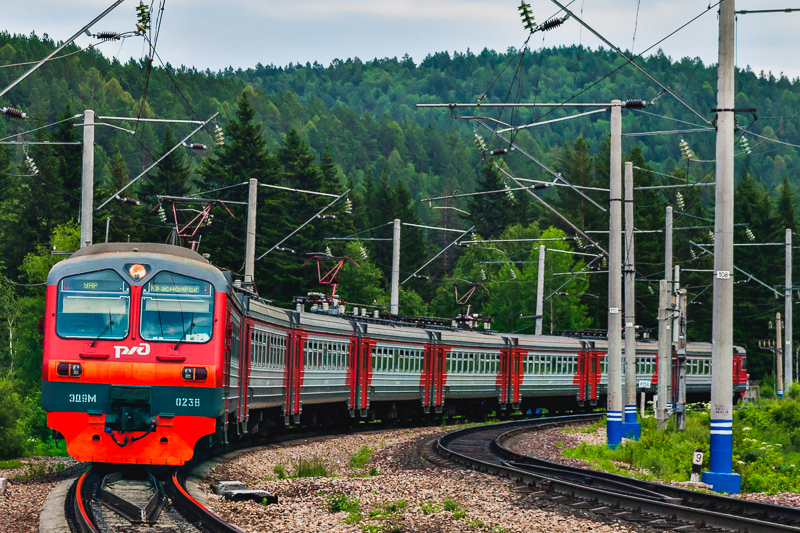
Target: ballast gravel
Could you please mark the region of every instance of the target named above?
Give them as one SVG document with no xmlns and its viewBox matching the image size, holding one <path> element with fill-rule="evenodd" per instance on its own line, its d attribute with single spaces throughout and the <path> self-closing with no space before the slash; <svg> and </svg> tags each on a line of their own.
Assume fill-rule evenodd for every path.
<svg viewBox="0 0 800 533">
<path fill-rule="evenodd" d="M 443 433 L 441 428 L 415 428 L 329 437 L 318 441 L 296 442 L 273 446 L 246 453 L 216 467 L 203 482 L 207 495 L 207 505 L 224 519 L 249 532 L 360 532 L 364 531 L 443 532 L 461 532 L 465 531 L 501 533 L 523 532 L 651 532 L 660 530 L 638 524 L 630 523 L 538 498 L 523 486 L 500 478 L 457 467 L 440 467 L 423 457 L 431 441 Z M 264 505 L 253 502 L 230 502 L 212 493 L 210 487 L 215 479 L 237 480 L 246 483 L 248 488 L 265 490 L 276 495 L 279 501 L 277 505 Z M 330 476 L 289 479 L 278 479 L 276 471 L 292 475 L 301 459 L 322 461 Z M 328 501 L 346 496 L 351 501 L 357 497 L 360 513 L 330 512 Z M 360 468 L 350 466 L 351 457 L 365 446 L 373 450 L 366 465 Z"/>
</svg>

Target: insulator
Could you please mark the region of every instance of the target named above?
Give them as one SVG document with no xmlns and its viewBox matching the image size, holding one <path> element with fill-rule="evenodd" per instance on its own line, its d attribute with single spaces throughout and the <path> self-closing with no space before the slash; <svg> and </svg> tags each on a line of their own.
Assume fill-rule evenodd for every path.
<svg viewBox="0 0 800 533">
<path fill-rule="evenodd" d="M 677 205 L 679 209 L 679 210 L 683 211 L 685 206 L 684 202 L 684 198 L 681 192 L 677 192 L 676 197 Z"/>
<path fill-rule="evenodd" d="M 509 150 L 505 148 L 501 149 L 493 150 L 489 152 L 487 153 L 492 156 L 503 155 L 508 154 Z"/>
<path fill-rule="evenodd" d="M 510 274 L 512 279 L 516 280 L 517 278 L 516 273 L 513 267 L 510 270 Z"/>
<path fill-rule="evenodd" d="M 135 199 L 127 197 L 121 199 L 123 202 L 128 204 L 137 206 L 139 205 L 139 201 Z"/>
<path fill-rule="evenodd" d="M 528 31 L 533 32 L 536 26 L 534 19 L 530 11 L 530 5 L 522 1 L 520 6 L 518 8 L 524 26 Z"/>
<path fill-rule="evenodd" d="M 695 248 L 691 248 L 690 250 L 690 254 L 691 254 L 693 260 L 697 259 L 697 255 L 694 249 Z"/>
<path fill-rule="evenodd" d="M 684 139 L 680 139 L 679 146 L 682 153 L 683 157 L 687 159 L 687 160 L 695 158 L 695 154 L 691 149 L 688 144 Z"/>
<path fill-rule="evenodd" d="M 548 31 L 557 27 L 564 23 L 570 16 L 566 16 L 562 18 L 554 18 L 547 21 L 542 24 L 539 29 L 543 31 Z"/>
<path fill-rule="evenodd" d="M 745 232 L 747 237 L 751 242 L 755 241 L 755 236 L 751 229 L 750 228 L 746 228 Z"/>
<path fill-rule="evenodd" d="M 195 143 L 188 145 L 188 147 L 194 150 L 207 150 L 207 146 L 203 144 Z"/>
<path fill-rule="evenodd" d="M 654 293 L 654 291 L 651 285 L 649 283 L 647 286 L 650 294 L 653 295 Z"/>
<path fill-rule="evenodd" d="M 632 99 L 624 101 L 623 107 L 627 109 L 642 109 L 646 107 L 648 101 L 637 99 Z"/>
<path fill-rule="evenodd" d="M 33 159 L 26 155 L 26 159 L 25 163 L 30 173 L 34 175 L 38 175 L 39 171 Z"/>
<path fill-rule="evenodd" d="M 574 238 L 577 247 L 579 248 L 583 248 L 583 242 L 581 237 L 576 235 Z"/>
<path fill-rule="evenodd" d="M 9 107 L 3 107 L 2 110 L 3 114 L 7 115 L 12 118 L 20 120 L 27 119 L 27 114 L 15 108 Z"/>
<path fill-rule="evenodd" d="M 150 29 L 150 22 L 151 18 L 148 6 L 140 2 L 140 4 L 135 8 L 137 12 L 138 23 L 136 25 L 140 33 L 145 33 L 145 31 Z"/>
<path fill-rule="evenodd" d="M 608 267 L 608 258 L 605 256 L 603 256 L 602 261 L 602 267 L 605 269 L 609 268 Z"/>
<path fill-rule="evenodd" d="M 487 276 L 484 268 L 481 268 L 481 277 L 483 281 L 485 281 L 487 280 Z"/>
<path fill-rule="evenodd" d="M 159 205 L 158 212 L 158 216 L 160 220 L 162 223 L 166 223 L 167 219 L 167 217 L 164 209 L 163 206 Z"/>
<path fill-rule="evenodd" d="M 753 152 L 752 151 L 749 146 L 749 143 L 746 137 L 744 135 L 739 138 L 739 143 L 743 152 L 749 155 Z"/>
<path fill-rule="evenodd" d="M 348 196 L 345 201 L 345 210 L 347 214 L 353 214 L 353 205 L 351 200 Z"/>
<path fill-rule="evenodd" d="M 367 250 L 362 246 L 364 245 L 360 246 L 360 251 L 362 256 L 364 260 L 366 260 L 368 259 Z"/>
<path fill-rule="evenodd" d="M 215 143 L 219 146 L 223 146 L 225 143 L 223 130 L 218 126 L 216 126 L 214 130 L 214 135 Z"/>
<path fill-rule="evenodd" d="M 773 324 L 772 320 L 769 320 L 768 325 L 768 329 L 772 330 L 773 328 Z"/>
<path fill-rule="evenodd" d="M 332 256 L 332 254 L 331 249 L 329 245 L 326 245 L 325 252 L 326 255 L 328 256 Z"/>
<path fill-rule="evenodd" d="M 103 32 L 99 32 L 93 36 L 104 41 L 113 40 L 119 40 L 122 36 L 117 32 L 105 31 Z"/>
<path fill-rule="evenodd" d="M 710 238 L 712 243 L 715 242 L 715 234 L 714 232 L 709 230 L 708 232 L 709 238 Z"/>
<path fill-rule="evenodd" d="M 485 158 L 487 154 L 487 148 L 485 142 L 481 136 L 475 133 L 474 142 L 482 157 Z"/>
<path fill-rule="evenodd" d="M 205 221 L 205 225 L 208 226 L 209 226 L 212 224 L 214 216 L 213 214 L 209 214 Z"/>
<path fill-rule="evenodd" d="M 507 184 L 503 184 L 506 191 L 507 198 L 513 203 L 517 202 L 513 192 Z"/>
</svg>

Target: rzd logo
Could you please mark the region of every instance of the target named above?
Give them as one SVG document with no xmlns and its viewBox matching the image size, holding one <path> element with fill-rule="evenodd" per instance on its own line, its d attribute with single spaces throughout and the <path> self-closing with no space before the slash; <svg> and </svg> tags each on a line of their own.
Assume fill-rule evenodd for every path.
<svg viewBox="0 0 800 533">
<path fill-rule="evenodd" d="M 115 354 L 115 358 L 119 358 L 121 354 L 122 355 L 148 355 L 150 352 L 150 345 L 146 343 L 141 343 L 137 346 L 134 346 L 129 348 L 125 346 L 114 346 Z"/>
</svg>

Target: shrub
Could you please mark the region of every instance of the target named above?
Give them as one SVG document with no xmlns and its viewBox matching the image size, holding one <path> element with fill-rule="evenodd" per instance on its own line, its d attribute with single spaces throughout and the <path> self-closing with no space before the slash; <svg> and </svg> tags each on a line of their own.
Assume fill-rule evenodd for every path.
<svg viewBox="0 0 800 533">
<path fill-rule="evenodd" d="M 363 468 L 370 459 L 373 448 L 366 445 L 362 445 L 360 449 L 351 456 L 350 461 L 350 466 L 354 468 Z"/>
<path fill-rule="evenodd" d="M 336 494 L 329 494 L 326 499 L 327 508 L 330 513 L 335 513 L 343 511 L 352 513 L 360 511 L 360 501 L 357 497 L 348 495 L 346 494 L 338 493 Z"/>
<path fill-rule="evenodd" d="M 443 505 L 445 511 L 453 512 L 458 510 L 461 508 L 461 504 L 458 502 L 453 500 L 448 497 L 444 500 Z"/>
<path fill-rule="evenodd" d="M 423 514 L 434 514 L 442 512 L 443 509 L 441 505 L 433 502 L 424 502 L 420 504 L 421 511 L 422 509 Z"/>
<path fill-rule="evenodd" d="M 287 475 L 284 467 L 280 464 L 279 464 L 275 466 L 273 470 L 276 475 L 278 479 L 286 479 Z"/>
<path fill-rule="evenodd" d="M 26 452 L 25 448 L 28 438 L 24 422 L 25 406 L 23 401 L 14 389 L 13 381 L 6 377 L 0 377 L 0 459 L 9 459 L 21 456 Z"/>
</svg>

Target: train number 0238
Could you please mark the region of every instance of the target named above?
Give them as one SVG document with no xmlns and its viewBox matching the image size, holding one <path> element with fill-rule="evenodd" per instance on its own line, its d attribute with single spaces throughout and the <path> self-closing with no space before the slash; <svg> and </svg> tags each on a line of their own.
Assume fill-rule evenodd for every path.
<svg viewBox="0 0 800 533">
<path fill-rule="evenodd" d="M 200 407 L 200 398 L 176 398 L 176 406 L 181 407 Z"/>
</svg>

